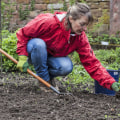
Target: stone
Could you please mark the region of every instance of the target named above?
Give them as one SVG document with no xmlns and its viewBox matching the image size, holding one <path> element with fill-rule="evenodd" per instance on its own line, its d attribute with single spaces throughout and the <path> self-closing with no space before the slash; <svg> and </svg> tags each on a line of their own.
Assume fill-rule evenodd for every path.
<svg viewBox="0 0 120 120">
<path fill-rule="evenodd" d="M 44 3 L 44 0 L 35 0 L 36 5 L 37 4 L 41 4 Z"/>
<path fill-rule="evenodd" d="M 63 8 L 63 3 L 58 3 L 56 4 L 49 4 L 47 5 L 47 9 L 58 9 Z"/>
<path fill-rule="evenodd" d="M 31 18 L 35 18 L 39 13 L 36 11 L 30 11 L 30 13 L 29 17 Z"/>
<path fill-rule="evenodd" d="M 16 0 L 17 3 L 22 3 L 29 4 L 30 2 L 30 0 Z"/>
<path fill-rule="evenodd" d="M 47 5 L 45 4 L 35 4 L 35 9 L 38 10 L 46 10 L 47 9 Z"/>
</svg>

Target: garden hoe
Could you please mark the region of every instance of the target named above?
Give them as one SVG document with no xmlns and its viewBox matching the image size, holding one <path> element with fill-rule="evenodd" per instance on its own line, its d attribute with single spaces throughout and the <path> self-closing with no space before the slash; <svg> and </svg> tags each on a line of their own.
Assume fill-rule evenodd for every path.
<svg viewBox="0 0 120 120">
<path fill-rule="evenodd" d="M 44 84 L 46 86 L 49 88 L 50 88 L 55 92 L 60 95 L 68 95 L 72 93 L 62 93 L 59 91 L 54 87 L 50 84 L 38 76 L 33 72 L 29 69 L 27 69 L 27 72 L 34 77 Z M 10 56 L 10 55 L 0 48 L 0 53 L 2 53 L 3 54 L 15 63 L 17 64 L 19 62 L 17 60 Z"/>
</svg>

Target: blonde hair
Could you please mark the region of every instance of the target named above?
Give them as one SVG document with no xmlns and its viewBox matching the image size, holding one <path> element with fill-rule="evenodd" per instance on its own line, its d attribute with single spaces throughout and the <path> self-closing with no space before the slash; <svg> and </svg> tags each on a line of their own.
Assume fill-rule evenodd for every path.
<svg viewBox="0 0 120 120">
<path fill-rule="evenodd" d="M 71 15 L 74 20 L 78 19 L 82 16 L 85 16 L 85 14 L 88 18 L 88 23 L 92 23 L 93 21 L 93 17 L 91 13 L 90 9 L 88 5 L 84 3 L 77 3 L 79 2 L 76 3 L 68 9 L 65 20 L 65 25 L 67 30 L 68 30 L 72 27 L 71 26 L 69 19 L 69 15 L 70 17 Z"/>
</svg>

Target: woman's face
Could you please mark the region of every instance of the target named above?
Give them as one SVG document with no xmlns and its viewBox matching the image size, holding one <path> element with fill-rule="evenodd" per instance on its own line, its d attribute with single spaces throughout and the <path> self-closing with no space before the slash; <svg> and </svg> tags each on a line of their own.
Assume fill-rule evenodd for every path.
<svg viewBox="0 0 120 120">
<path fill-rule="evenodd" d="M 86 31 L 87 30 L 88 20 L 87 16 L 82 16 L 81 18 L 74 20 L 71 15 L 69 18 L 69 20 L 71 24 L 71 32 L 76 33 L 74 34 L 80 35 L 82 31 Z"/>
</svg>

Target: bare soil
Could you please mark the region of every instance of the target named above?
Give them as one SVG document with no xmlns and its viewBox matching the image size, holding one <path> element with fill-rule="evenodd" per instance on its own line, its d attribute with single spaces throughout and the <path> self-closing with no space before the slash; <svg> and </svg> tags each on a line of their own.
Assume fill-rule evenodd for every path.
<svg viewBox="0 0 120 120">
<path fill-rule="evenodd" d="M 0 76 L 0 120 L 120 120 L 120 102 L 119 93 L 114 96 L 109 96 L 101 94 L 97 95 L 91 92 L 79 89 L 79 85 L 77 88 L 73 87 L 72 90 L 72 95 L 59 95 L 54 92 L 46 92 L 42 91 L 38 85 L 36 85 L 36 79 L 27 74 L 14 73 L 13 72 L 9 73 L 1 73 Z M 94 86 L 90 86 L 91 91 L 94 91 Z"/>
</svg>

